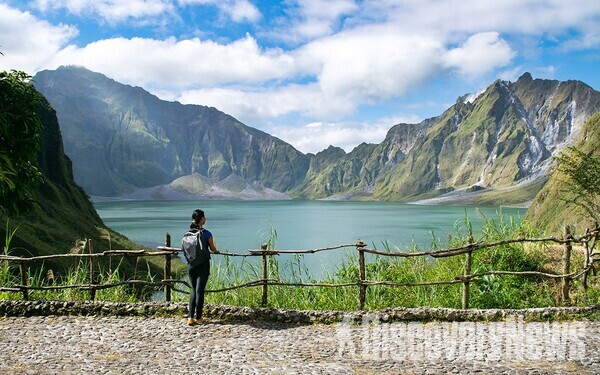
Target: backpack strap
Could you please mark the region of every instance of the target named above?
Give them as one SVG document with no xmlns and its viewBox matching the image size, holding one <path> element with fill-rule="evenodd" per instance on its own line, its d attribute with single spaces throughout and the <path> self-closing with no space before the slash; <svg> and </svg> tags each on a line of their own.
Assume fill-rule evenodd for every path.
<svg viewBox="0 0 600 375">
<path fill-rule="evenodd" d="M 204 242 L 205 237 L 204 234 L 205 230 L 204 228 L 200 228 L 198 229 L 194 229 L 197 231 L 194 233 L 198 236 L 198 240 L 200 244 L 200 248 L 203 250 L 207 250 L 208 248 L 208 244 L 207 242 L 205 247 L 205 240 Z"/>
</svg>

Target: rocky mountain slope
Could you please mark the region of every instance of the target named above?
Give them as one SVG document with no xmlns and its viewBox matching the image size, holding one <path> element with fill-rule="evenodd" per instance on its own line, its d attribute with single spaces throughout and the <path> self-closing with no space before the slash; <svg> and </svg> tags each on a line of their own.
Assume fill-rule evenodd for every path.
<svg viewBox="0 0 600 375">
<path fill-rule="evenodd" d="M 600 93 L 580 82 L 573 81 L 563 82 L 543 80 L 533 80 L 529 74 L 525 74 L 515 83 L 496 81 L 475 99 L 466 97 L 460 98 L 456 104 L 443 113 L 424 136 L 419 138 L 404 160 L 383 175 L 378 182 L 375 196 L 380 198 L 397 199 L 440 194 L 458 189 L 504 188 L 537 180 L 545 175 L 551 160 L 551 156 L 568 144 L 572 143 L 587 119 L 600 109 Z"/>
<path fill-rule="evenodd" d="M 304 178 L 309 165 L 309 158 L 286 143 L 261 131 L 246 126 L 232 117 L 213 108 L 162 101 L 140 88 L 123 85 L 100 74 L 76 67 L 65 67 L 57 70 L 40 72 L 34 78 L 36 88 L 46 96 L 56 110 L 62 127 L 66 152 L 74 161 L 75 180 L 91 195 L 118 196 L 144 189 L 171 184 L 171 189 L 183 193 L 195 194 L 209 191 L 240 194 L 248 190 L 258 193 L 272 191 L 284 192 L 291 189 Z"/>
<path fill-rule="evenodd" d="M 235 119 L 213 108 L 162 101 L 142 89 L 120 84 L 100 74 L 76 67 L 64 67 L 57 70 L 40 72 L 34 79 L 37 87 L 57 110 L 65 141 L 65 151 L 73 159 L 75 178 L 90 195 L 185 199 L 191 197 L 243 198 L 370 199 L 410 201 L 441 196 L 449 199 L 465 192 L 476 192 L 478 199 L 486 195 L 496 199 L 519 202 L 531 200 L 545 180 L 552 156 L 576 139 L 585 121 L 600 108 L 600 93 L 581 82 L 533 79 L 527 72 L 515 82 L 496 81 L 480 94 L 463 96 L 441 115 L 416 124 L 398 124 L 392 127 L 381 144 L 361 144 L 349 153 L 333 146 L 316 154 L 304 155 L 288 144 L 261 131 L 245 126 Z"/>
<path fill-rule="evenodd" d="M 536 227 L 558 236 L 562 236 L 564 225 L 575 226 L 578 235 L 586 228 L 593 228 L 595 224 L 593 219 L 581 208 L 572 201 L 575 197 L 570 194 L 571 187 L 565 176 L 559 173 L 553 173 L 549 180 L 536 197 L 528 210 L 524 219 Z M 578 150 L 585 153 L 592 153 L 593 156 L 600 157 L 600 113 L 597 113 L 589 119 L 584 126 L 578 138 L 572 146 Z M 599 180 L 596 184 L 600 184 Z"/>
</svg>

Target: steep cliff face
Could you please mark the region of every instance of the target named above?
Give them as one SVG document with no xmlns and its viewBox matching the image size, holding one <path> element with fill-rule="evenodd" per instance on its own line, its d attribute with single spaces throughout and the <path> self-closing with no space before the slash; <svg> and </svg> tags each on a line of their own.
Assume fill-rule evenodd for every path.
<svg viewBox="0 0 600 375">
<path fill-rule="evenodd" d="M 551 234 L 562 235 L 564 225 L 575 226 L 578 231 L 582 231 L 586 228 L 592 228 L 595 224 L 589 215 L 572 201 L 574 197 L 572 196 L 570 183 L 565 177 L 559 173 L 553 173 L 546 185 L 539 192 L 530 206 L 526 214 L 524 219 L 536 227 Z M 577 139 L 572 145 L 576 149 L 585 153 L 591 153 L 596 157 L 600 157 L 600 113 L 597 113 L 582 126 Z M 599 180 L 596 184 L 600 184 Z"/>
<path fill-rule="evenodd" d="M 577 137 L 585 120 L 600 109 L 600 93 L 580 82 L 563 82 L 543 80 L 533 80 L 529 74 L 525 74 L 515 83 L 496 81 L 475 99 L 464 97 L 440 116 L 424 137 L 419 138 L 406 157 L 377 181 L 375 195 L 383 199 L 408 199 L 425 195 L 435 195 L 454 190 L 472 187 L 489 188 L 506 188 L 520 183 L 537 180 L 544 177 L 554 155 Z"/>
<path fill-rule="evenodd" d="M 46 96 L 57 111 L 63 132 L 66 152 L 74 161 L 75 180 L 91 195 L 114 196 L 129 193 L 135 190 L 168 184 L 181 177 L 197 174 L 206 177 L 210 187 L 233 177 L 245 183 L 235 185 L 243 190 L 256 184 L 278 191 L 289 190 L 302 180 L 309 166 L 309 158 L 296 150 L 290 145 L 261 131 L 246 126 L 235 119 L 213 108 L 162 101 L 140 88 L 120 84 L 100 74 L 82 68 L 64 67 L 54 71 L 39 72 L 34 78 L 36 88 Z M 184 184 L 178 184 L 178 188 L 184 191 L 191 190 Z"/>
<path fill-rule="evenodd" d="M 48 104 L 44 103 L 41 107 L 40 116 L 43 127 L 42 144 L 37 160 L 43 179 L 38 199 L 41 209 L 27 214 L 23 217 L 10 219 L 13 225 L 20 225 L 10 247 L 26 249 L 24 256 L 29 252 L 36 254 L 67 253 L 77 239 L 92 238 L 99 238 L 98 229 L 104 226 L 84 191 L 74 183 L 70 160 L 64 155 L 61 135 L 55 113 Z"/>
<path fill-rule="evenodd" d="M 317 198 L 334 197 L 347 199 L 371 196 L 377 180 L 381 174 L 390 170 L 402 160 L 418 140 L 425 135 L 433 123 L 433 120 L 427 120 L 417 124 L 399 124 L 392 127 L 388 132 L 383 142 L 377 145 L 373 144 L 361 144 L 346 155 L 340 148 L 336 150 L 331 147 L 312 158 L 311 164 L 317 160 L 326 160 L 319 163 L 320 168 L 310 168 L 305 179 L 299 188 L 293 191 L 293 194 L 308 198 Z"/>
<path fill-rule="evenodd" d="M 418 124 L 399 124 L 392 127 L 382 144 L 371 146 L 367 153 L 359 148 L 342 157 L 328 169 L 324 169 L 317 174 L 310 174 L 303 192 L 310 197 L 322 197 L 333 195 L 351 196 L 368 194 L 378 199 L 391 200 L 411 200 L 430 197 L 461 190 L 502 189 L 519 186 L 511 192 L 517 201 L 530 200 L 546 177 L 548 168 L 552 161 L 551 157 L 575 140 L 587 118 L 600 109 L 600 93 L 579 81 L 564 82 L 534 79 L 526 72 L 516 83 L 496 81 L 480 94 L 460 97 L 455 104 L 441 115 Z M 319 190 L 317 186 L 328 186 L 332 188 Z"/>
<path fill-rule="evenodd" d="M 55 112 L 45 100 L 40 108 L 40 118 L 43 126 L 42 143 L 37 160 L 43 179 L 38 198 L 40 209 L 17 218 L 10 218 L 9 225 L 13 228 L 19 226 L 11 243 L 11 254 L 25 256 L 68 253 L 78 239 L 92 239 L 95 251 L 99 252 L 110 249 L 110 245 L 102 236 L 110 234 L 113 248 L 135 249 L 140 248 L 119 234 L 109 230 L 103 223 L 83 189 L 76 184 L 73 177 L 71 160 L 63 152 L 63 141 Z M 48 261 L 44 266 L 60 270 L 75 264 L 68 261 Z M 0 228 L 0 235 L 4 237 L 6 228 L 4 223 Z M 121 267 L 125 272 L 130 264 L 126 260 Z M 42 264 L 32 264 L 32 267 L 36 268 Z"/>
</svg>

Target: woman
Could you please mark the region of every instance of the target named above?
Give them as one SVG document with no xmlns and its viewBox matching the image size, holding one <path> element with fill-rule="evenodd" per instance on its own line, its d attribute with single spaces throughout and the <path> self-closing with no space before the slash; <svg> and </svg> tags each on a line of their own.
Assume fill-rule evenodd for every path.
<svg viewBox="0 0 600 375">
<path fill-rule="evenodd" d="M 204 302 L 204 293 L 210 271 L 210 261 L 206 261 L 198 266 L 194 267 L 188 265 L 188 273 L 192 290 L 189 303 L 189 312 L 187 324 L 192 325 L 197 324 L 201 322 Z M 211 252 L 218 253 L 212 233 L 202 227 L 206 222 L 206 218 L 204 212 L 199 209 L 195 209 L 192 215 L 192 223 L 190 226 L 190 232 L 197 232 L 203 229 L 202 241 L 203 248 L 209 248 Z"/>
</svg>

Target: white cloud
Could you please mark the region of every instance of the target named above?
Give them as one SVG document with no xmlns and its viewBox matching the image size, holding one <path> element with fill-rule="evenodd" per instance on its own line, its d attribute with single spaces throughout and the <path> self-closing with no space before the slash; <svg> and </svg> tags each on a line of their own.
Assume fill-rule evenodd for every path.
<svg viewBox="0 0 600 375">
<path fill-rule="evenodd" d="M 527 66 L 555 67 L 539 60 L 546 56 L 548 40 L 562 51 L 597 49 L 600 43 L 600 1 L 592 0 L 480 0 L 450 1 L 428 0 L 382 0 L 364 1 L 342 0 L 285 0 L 284 17 L 272 21 L 249 0 L 34 0 L 37 9 L 47 13 L 61 9 L 80 17 L 99 17 L 112 27 L 118 23 L 140 23 L 146 20 L 184 20 L 179 14 L 203 6 L 215 7 L 223 20 L 252 25 L 234 25 L 237 30 L 248 26 L 250 34 L 235 40 L 235 34 L 224 33 L 211 40 L 178 37 L 175 27 L 166 29 L 171 38 L 157 39 L 147 35 L 133 38 L 115 38 L 100 40 L 84 45 L 69 45 L 78 31 L 74 26 L 53 25 L 30 14 L 0 4 L 0 52 L 0 67 L 23 69 L 33 73 L 42 68 L 52 69 L 65 64 L 81 65 L 122 82 L 141 86 L 168 99 L 214 106 L 251 125 L 280 121 L 287 115 L 297 115 L 317 124 L 312 129 L 321 129 L 319 142 L 339 133 L 339 142 L 346 142 L 341 129 L 347 126 L 356 131 L 355 144 L 369 135 L 345 121 L 363 107 L 401 97 L 433 79 L 453 71 L 468 77 L 498 76 L 513 79 Z M 211 35 L 199 25 L 189 25 L 181 33 Z M 297 43 L 293 46 L 276 44 L 282 40 Z M 554 70 L 548 70 L 545 75 L 554 75 Z M 535 53 L 526 53 L 533 45 Z"/>
<path fill-rule="evenodd" d="M 313 122 L 300 127 L 296 126 L 279 126 L 270 130 L 271 133 L 281 139 L 291 144 L 303 153 L 316 153 L 325 149 L 331 145 L 339 147 L 348 152 L 352 151 L 356 146 L 362 143 L 381 143 L 392 125 L 400 123 L 416 123 L 422 120 L 414 116 L 397 116 L 382 118 L 374 122 L 357 123 L 341 122 L 337 123 Z"/>
<path fill-rule="evenodd" d="M 211 5 L 216 7 L 224 14 L 236 23 L 248 22 L 252 23 L 260 20 L 262 16 L 258 8 L 248 0 L 178 0 L 179 5 Z"/>
<path fill-rule="evenodd" d="M 290 6 L 286 11 L 289 18 L 283 24 L 284 30 L 277 30 L 271 34 L 272 37 L 297 43 L 333 34 L 338 26 L 340 17 L 357 12 L 361 8 L 352 0 L 330 0 L 326 1 L 318 0 L 296 0 L 290 2 Z"/>
<path fill-rule="evenodd" d="M 290 53 L 293 59 L 289 73 L 314 77 L 316 84 L 295 85 L 264 89 L 259 92 L 249 90 L 244 96 L 243 89 L 227 90 L 204 90 L 186 95 L 182 99 L 187 102 L 198 100 L 210 101 L 216 108 L 226 108 L 231 113 L 242 118 L 250 118 L 282 116 L 292 112 L 325 120 L 334 120 L 349 116 L 362 104 L 401 96 L 412 88 L 416 87 L 433 75 L 443 66 L 453 69 L 458 69 L 465 74 L 480 74 L 507 64 L 514 54 L 506 42 L 501 39 L 497 33 L 483 33 L 470 38 L 458 48 L 448 51 L 440 40 L 431 35 L 404 34 L 389 26 L 364 26 L 311 42 Z M 240 103 L 243 96 L 246 100 Z"/>
<path fill-rule="evenodd" d="M 513 82 L 517 80 L 524 72 L 524 70 L 522 66 L 516 66 L 516 67 L 504 71 L 500 73 L 498 78 L 505 81 L 509 81 Z"/>
<path fill-rule="evenodd" d="M 98 16 L 107 22 L 113 24 L 125 21 L 129 19 L 142 19 L 148 17 L 156 17 L 168 14 L 173 14 L 175 10 L 170 0 L 96 0 L 92 1 L 82 0 L 35 0 L 33 5 L 43 12 L 50 10 L 65 9 L 70 13 L 80 16 Z"/>
<path fill-rule="evenodd" d="M 279 126 L 273 130 L 273 135 L 291 144 L 297 149 L 304 153 L 316 153 L 325 149 L 331 145 L 342 148 L 348 153 L 361 142 L 374 143 L 379 143 L 384 139 L 386 134 L 389 129 L 389 125 L 385 126 L 370 127 L 362 125 L 341 124 L 329 123 L 313 123 L 302 127 L 292 126 Z"/>
<path fill-rule="evenodd" d="M 446 67 L 458 70 L 462 74 L 466 76 L 478 76 L 499 67 L 506 66 L 515 55 L 508 43 L 501 38 L 497 32 L 488 32 L 476 34 L 471 36 L 462 44 L 458 47 L 448 51 L 443 58 L 444 64 Z"/>
<path fill-rule="evenodd" d="M 462 34 L 466 33 L 471 34 L 490 31 L 497 31 L 503 33 L 520 33 L 538 35 L 561 32 L 568 28 L 592 27 L 598 30 L 598 16 L 600 12 L 600 2 L 593 0 L 475 0 L 453 1 L 425 0 L 414 1 L 398 0 L 384 0 L 363 2 L 363 7 L 354 21 L 358 23 L 378 21 L 394 23 L 405 30 L 434 30 L 442 36 L 457 33 Z"/>
<path fill-rule="evenodd" d="M 341 32 L 333 36 L 309 43 L 297 52 L 298 62 L 303 71 L 315 73 L 322 91 L 327 99 L 343 96 L 358 103 L 367 100 L 386 99 L 393 96 L 401 96 L 410 88 L 417 85 L 435 71 L 443 46 L 439 41 L 426 35 L 402 34 L 387 26 L 381 27 L 375 26 Z"/>
<path fill-rule="evenodd" d="M 261 14 L 259 10 L 252 4 L 248 1 L 244 0 L 240 0 L 230 3 L 224 2 L 225 4 L 222 9 L 230 15 L 231 19 L 235 22 L 256 22 L 261 18 Z"/>
<path fill-rule="evenodd" d="M 61 24 L 53 25 L 45 21 L 36 18 L 28 12 L 22 12 L 0 3 L 0 50 L 5 55 L 0 57 L 0 69 L 6 70 L 13 69 L 22 70 L 32 75 L 51 58 L 70 40 L 77 35 L 78 31 L 75 27 Z"/>
<path fill-rule="evenodd" d="M 71 46 L 57 53 L 54 59 L 47 64 L 47 68 L 55 68 L 61 65 L 75 64 L 85 66 L 89 69 L 101 72 L 119 81 L 137 85 L 176 89 L 183 89 L 193 87 L 210 87 L 233 82 L 259 84 L 263 82 L 288 76 L 293 68 L 293 61 L 291 57 L 277 50 L 261 50 L 255 39 L 248 35 L 244 38 L 228 44 L 220 44 L 210 41 L 203 41 L 197 38 L 178 41 L 174 38 L 159 40 L 144 38 L 116 38 L 97 41 L 82 48 Z"/>
<path fill-rule="evenodd" d="M 563 43 L 560 48 L 564 52 L 591 49 L 598 49 L 600 46 L 600 34 L 590 33 L 583 36 L 579 38 L 569 40 Z"/>
<path fill-rule="evenodd" d="M 290 84 L 285 86 L 266 89 L 256 90 L 245 88 L 220 88 L 184 91 L 177 100 L 185 104 L 201 103 L 205 105 L 212 106 L 232 115 L 241 121 L 250 124 L 261 122 L 261 119 L 281 117 L 290 114 L 297 114 L 307 117 L 336 118 L 353 111 L 356 104 L 342 96 L 331 98 L 327 97 L 316 84 Z"/>
</svg>

